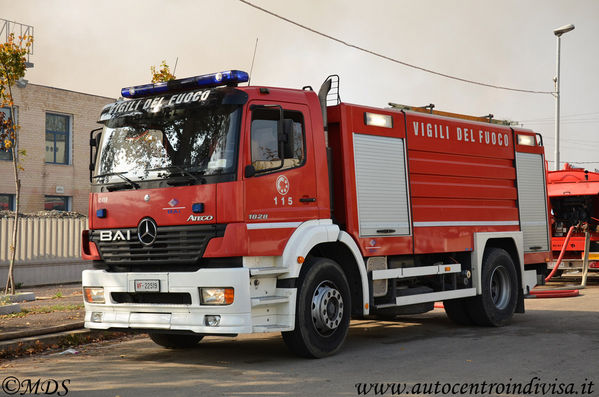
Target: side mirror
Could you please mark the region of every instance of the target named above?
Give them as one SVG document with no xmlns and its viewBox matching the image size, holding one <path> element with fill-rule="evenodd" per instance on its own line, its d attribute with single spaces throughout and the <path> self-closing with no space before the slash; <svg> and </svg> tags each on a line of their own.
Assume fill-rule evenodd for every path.
<svg viewBox="0 0 599 397">
<path fill-rule="evenodd" d="M 99 128 L 91 131 L 90 134 L 90 141 L 89 139 L 90 150 L 89 176 L 90 182 L 92 182 L 92 175 L 95 168 L 97 152 L 100 144 L 101 136 L 101 132 L 103 128 Z"/>
<path fill-rule="evenodd" d="M 244 174 L 245 178 L 249 178 L 254 176 L 256 174 L 256 170 L 254 166 L 250 164 L 245 167 Z"/>
</svg>

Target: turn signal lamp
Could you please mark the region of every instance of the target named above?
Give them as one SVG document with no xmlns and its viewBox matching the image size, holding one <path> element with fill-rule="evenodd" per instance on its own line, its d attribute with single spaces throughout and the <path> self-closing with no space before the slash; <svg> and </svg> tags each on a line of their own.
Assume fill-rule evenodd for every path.
<svg viewBox="0 0 599 397">
<path fill-rule="evenodd" d="M 160 94 L 163 93 L 187 90 L 198 88 L 207 88 L 227 85 L 234 86 L 249 80 L 249 76 L 247 72 L 236 70 L 231 70 L 211 74 L 203 75 L 157 83 L 122 88 L 121 95 L 126 98 L 136 98 Z"/>
</svg>

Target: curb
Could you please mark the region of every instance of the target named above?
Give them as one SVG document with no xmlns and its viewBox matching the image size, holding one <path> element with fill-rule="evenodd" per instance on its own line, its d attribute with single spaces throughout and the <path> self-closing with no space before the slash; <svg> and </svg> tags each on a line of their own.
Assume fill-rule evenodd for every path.
<svg viewBox="0 0 599 397">
<path fill-rule="evenodd" d="M 83 321 L 79 322 L 69 323 L 57 326 L 42 328 L 44 329 L 32 329 L 21 331 L 7 332 L 0 334 L 0 341 L 13 340 L 20 339 L 28 337 L 45 335 L 55 333 L 73 330 L 78 329 L 83 329 L 84 325 Z"/>
<path fill-rule="evenodd" d="M 20 304 L 16 303 L 9 303 L 11 304 L 0 305 L 0 315 L 5 315 L 15 313 L 17 313 L 21 311 Z"/>
<path fill-rule="evenodd" d="M 14 295 L 2 295 L 2 297 L 9 300 L 10 302 L 15 303 L 24 302 L 35 301 L 35 293 L 33 292 L 19 292 Z"/>
<path fill-rule="evenodd" d="M 0 342 L 0 359 L 16 357 L 25 354 L 32 354 L 36 352 L 41 352 L 53 347 L 54 348 L 79 345 L 88 343 L 100 339 L 104 340 L 117 338 L 126 335 L 125 333 L 99 330 L 76 329 L 74 330 L 66 331 L 50 334 L 20 338 Z"/>
</svg>

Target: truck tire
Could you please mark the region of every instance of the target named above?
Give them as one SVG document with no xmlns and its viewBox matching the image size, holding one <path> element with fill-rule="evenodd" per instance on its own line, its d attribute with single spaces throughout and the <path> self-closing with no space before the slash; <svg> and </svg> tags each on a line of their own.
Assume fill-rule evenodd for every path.
<svg viewBox="0 0 599 397">
<path fill-rule="evenodd" d="M 318 358 L 333 354 L 340 349 L 347 335 L 349 327 L 351 308 L 349 285 L 345 275 L 339 265 L 330 259 L 322 258 L 313 258 L 308 265 L 306 271 L 301 273 L 298 279 L 298 287 L 295 320 L 295 330 L 281 333 L 288 348 L 297 355 L 304 357 Z"/>
<path fill-rule="evenodd" d="M 482 294 L 468 300 L 469 304 L 467 305 L 468 313 L 475 324 L 486 326 L 503 326 L 508 324 L 511 320 L 517 304 L 518 296 L 517 276 L 514 263 L 511 257 L 505 250 L 498 248 L 491 248 L 486 251 L 483 258 L 481 281 Z"/>
<path fill-rule="evenodd" d="M 152 341 L 161 346 L 171 349 L 176 349 L 189 348 L 195 346 L 202 339 L 204 335 L 171 334 L 165 333 L 152 333 L 148 333 Z"/>
<path fill-rule="evenodd" d="M 443 302 L 444 309 L 449 319 L 456 324 L 468 326 L 474 324 L 468 312 L 469 298 L 463 298 L 459 299 L 446 300 Z"/>
</svg>

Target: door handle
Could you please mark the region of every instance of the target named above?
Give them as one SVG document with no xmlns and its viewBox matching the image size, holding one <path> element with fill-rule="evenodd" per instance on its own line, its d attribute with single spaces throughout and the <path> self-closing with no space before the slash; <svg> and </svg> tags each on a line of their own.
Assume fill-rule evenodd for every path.
<svg viewBox="0 0 599 397">
<path fill-rule="evenodd" d="M 394 229 L 381 229 L 376 231 L 378 233 L 394 233 L 397 231 Z"/>
<path fill-rule="evenodd" d="M 308 203 L 312 202 L 316 202 L 316 198 L 303 197 L 298 200 L 301 202 Z"/>
</svg>

